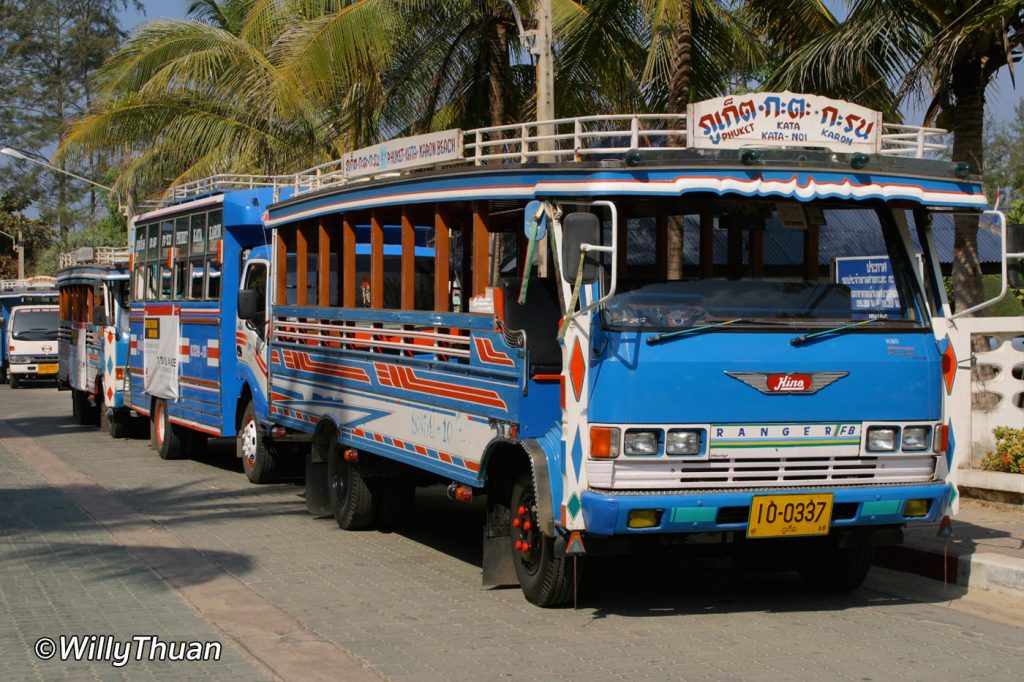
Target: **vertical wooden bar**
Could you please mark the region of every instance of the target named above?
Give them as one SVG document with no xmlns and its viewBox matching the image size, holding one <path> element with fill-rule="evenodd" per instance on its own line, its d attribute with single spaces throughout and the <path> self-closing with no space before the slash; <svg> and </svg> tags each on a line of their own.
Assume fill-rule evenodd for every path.
<svg viewBox="0 0 1024 682">
<path fill-rule="evenodd" d="M 355 227 L 351 214 L 344 214 L 342 221 L 342 247 L 343 251 L 341 267 L 342 289 L 342 306 L 348 308 L 356 307 L 356 238 Z"/>
<path fill-rule="evenodd" d="M 628 226 L 631 215 L 629 208 L 624 205 L 619 207 L 617 219 L 617 232 L 616 236 L 617 244 L 617 254 L 616 252 L 618 275 L 619 281 L 630 278 L 628 260 Z M 576 273 L 567 273 L 570 279 L 574 280 Z"/>
<path fill-rule="evenodd" d="M 301 306 L 308 305 L 308 236 L 306 223 L 299 223 L 296 230 L 296 305 Z"/>
<path fill-rule="evenodd" d="M 401 276 L 401 308 L 405 310 L 415 310 L 415 227 L 407 206 L 403 206 L 401 212 L 401 264 L 400 268 Z"/>
<path fill-rule="evenodd" d="M 727 250 L 728 258 L 728 275 L 729 279 L 741 279 L 743 268 L 743 229 L 727 229 L 728 237 L 728 246 Z"/>
<path fill-rule="evenodd" d="M 327 308 L 330 304 L 330 261 L 332 240 L 329 228 L 329 216 L 323 216 L 319 219 L 318 228 L 318 267 L 317 271 L 318 277 L 318 306 Z"/>
<path fill-rule="evenodd" d="M 700 257 L 702 278 L 707 279 L 713 278 L 714 274 L 714 226 L 713 217 L 709 211 L 703 211 L 700 215 L 700 228 L 701 232 L 700 247 Z"/>
<path fill-rule="evenodd" d="M 290 226 L 283 226 L 275 229 L 276 243 L 276 286 L 275 305 L 287 305 L 287 246 L 286 231 Z"/>
<path fill-rule="evenodd" d="M 371 230 L 371 287 L 370 296 L 372 308 L 382 308 L 384 301 L 384 238 L 383 227 L 380 216 L 377 210 L 373 209 L 370 214 Z"/>
<path fill-rule="evenodd" d="M 434 307 L 437 312 L 448 312 L 450 298 L 449 291 L 450 271 L 450 223 L 447 207 L 441 204 L 435 204 L 435 248 L 434 271 L 435 278 L 434 287 Z"/>
<path fill-rule="evenodd" d="M 331 254 L 335 257 L 334 268 L 336 271 L 335 280 L 334 305 L 339 306 L 343 305 L 344 269 L 343 271 L 344 259 L 344 245 L 342 223 L 342 216 L 339 214 L 332 214 L 328 223 L 328 229 L 332 236 L 331 241 Z M 330 287 L 330 278 L 328 275 L 328 284 Z"/>
<path fill-rule="evenodd" d="M 763 229 L 755 229 L 750 231 L 749 247 L 750 251 L 749 256 L 751 277 L 760 278 L 764 276 L 764 238 L 765 234 Z"/>
<path fill-rule="evenodd" d="M 809 281 L 817 280 L 819 277 L 819 266 L 818 262 L 819 254 L 819 243 L 820 229 L 818 225 L 808 225 L 804 235 L 804 255 L 805 279 Z"/>
<path fill-rule="evenodd" d="M 656 219 L 656 276 L 658 281 L 667 281 L 669 272 L 668 259 L 668 215 L 666 210 L 663 206 L 659 206 L 657 210 Z"/>
<path fill-rule="evenodd" d="M 488 223 L 489 209 L 486 201 L 473 202 L 472 249 L 472 296 L 483 295 L 488 284 L 489 268 L 488 269 L 489 241 Z"/>
</svg>

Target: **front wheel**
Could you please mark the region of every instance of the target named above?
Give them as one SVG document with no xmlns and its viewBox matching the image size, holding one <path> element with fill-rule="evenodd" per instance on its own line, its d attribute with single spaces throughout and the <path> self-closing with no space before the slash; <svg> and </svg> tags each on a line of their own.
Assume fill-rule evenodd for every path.
<svg viewBox="0 0 1024 682">
<path fill-rule="evenodd" d="M 21 381 L 18 375 L 14 374 L 10 374 L 9 384 L 11 389 L 18 389 L 21 385 Z"/>
<path fill-rule="evenodd" d="M 376 519 L 378 504 L 376 486 L 361 475 L 358 465 L 343 460 L 343 447 L 336 441 L 332 445 L 328 459 L 328 492 L 331 509 L 340 528 L 347 530 L 358 530 L 372 527 Z"/>
<path fill-rule="evenodd" d="M 244 409 L 241 425 L 236 438 L 236 451 L 243 464 L 243 468 L 249 481 L 255 484 L 267 483 L 273 480 L 276 467 L 274 454 L 267 445 L 259 427 L 253 402 L 249 401 Z"/>
<path fill-rule="evenodd" d="M 830 547 L 808 552 L 802 559 L 798 569 L 802 579 L 808 587 L 822 592 L 835 593 L 844 593 L 853 591 L 862 585 L 870 569 L 874 555 L 874 547 L 864 547 L 842 548 Z"/>
<path fill-rule="evenodd" d="M 574 579 L 570 557 L 555 552 L 554 539 L 544 536 L 538 527 L 536 493 L 532 476 L 528 470 L 520 474 L 512 488 L 510 506 L 512 527 L 510 537 L 515 571 L 521 587 L 528 601 L 541 607 L 556 607 L 566 605 L 573 595 Z"/>
</svg>

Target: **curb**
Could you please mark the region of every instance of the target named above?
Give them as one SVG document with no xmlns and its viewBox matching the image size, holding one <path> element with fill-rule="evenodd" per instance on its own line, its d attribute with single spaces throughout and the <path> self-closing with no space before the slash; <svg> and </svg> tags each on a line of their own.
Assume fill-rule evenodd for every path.
<svg viewBox="0 0 1024 682">
<path fill-rule="evenodd" d="M 935 550 L 933 546 L 908 538 L 903 545 L 878 547 L 874 565 L 918 575 L 939 581 L 947 581 L 951 584 L 1024 598 L 1024 559 L 988 552 L 958 555 L 952 551 L 945 555 Z"/>
</svg>

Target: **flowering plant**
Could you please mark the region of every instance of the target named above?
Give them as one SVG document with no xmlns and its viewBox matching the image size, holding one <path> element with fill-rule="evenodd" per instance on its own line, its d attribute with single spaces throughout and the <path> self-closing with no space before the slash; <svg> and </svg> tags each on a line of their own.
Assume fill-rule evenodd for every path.
<svg viewBox="0 0 1024 682">
<path fill-rule="evenodd" d="M 1024 429 L 1019 429 L 1008 427 L 998 427 L 992 430 L 996 440 L 995 452 L 988 451 L 982 467 L 988 470 L 1015 473 L 1024 473 Z"/>
</svg>

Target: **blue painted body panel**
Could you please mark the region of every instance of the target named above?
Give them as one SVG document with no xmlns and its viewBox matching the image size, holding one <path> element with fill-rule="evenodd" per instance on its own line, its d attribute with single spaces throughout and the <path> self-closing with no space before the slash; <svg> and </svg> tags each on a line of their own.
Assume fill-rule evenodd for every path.
<svg viewBox="0 0 1024 682">
<path fill-rule="evenodd" d="M 624 332 L 594 332 L 608 340 L 604 352 L 594 360 L 590 377 L 590 421 L 598 423 L 692 423 L 818 421 L 938 420 L 941 416 L 941 376 L 938 349 L 931 331 L 854 331 L 794 347 L 788 342 L 801 333 L 772 330 L 763 332 L 712 331 L 684 336 L 649 346 L 643 341 L 650 333 Z M 765 395 L 724 373 L 728 371 L 770 373 L 846 371 L 850 374 L 813 395 Z"/>
</svg>

